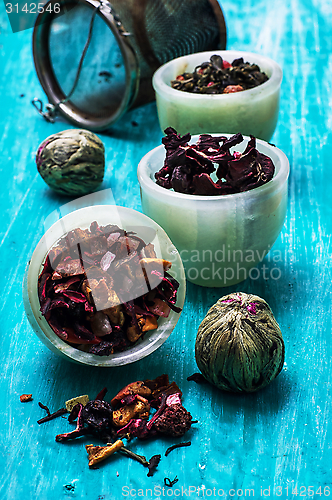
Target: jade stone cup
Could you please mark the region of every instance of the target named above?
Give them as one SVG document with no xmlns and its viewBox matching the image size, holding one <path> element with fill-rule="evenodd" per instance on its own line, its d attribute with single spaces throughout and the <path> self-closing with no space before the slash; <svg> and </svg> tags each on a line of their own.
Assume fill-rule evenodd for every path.
<svg viewBox="0 0 332 500">
<path fill-rule="evenodd" d="M 53 352 L 68 360 L 84 365 L 103 367 L 107 368 L 124 365 L 140 360 L 155 351 L 165 342 L 172 332 L 180 316 L 177 312 L 171 311 L 167 318 L 159 318 L 157 329 L 148 332 L 131 347 L 121 352 L 116 352 L 107 356 L 98 356 L 78 349 L 66 343 L 56 335 L 40 311 L 40 304 L 37 289 L 39 275 L 49 250 L 68 232 L 79 227 L 83 229 L 88 228 L 93 221 L 97 221 L 99 225 L 115 224 L 127 231 L 133 231 L 147 243 L 152 242 L 158 258 L 172 257 L 172 266 L 169 272 L 179 281 L 179 286 L 176 305 L 182 309 L 184 303 L 186 284 L 182 262 L 178 252 L 162 228 L 153 221 L 141 213 L 128 208 L 109 205 L 96 205 L 79 209 L 66 215 L 55 222 L 41 239 L 35 249 L 27 267 L 23 287 L 23 297 L 26 314 L 34 331 L 42 342 Z"/>
<path fill-rule="evenodd" d="M 281 230 L 285 219 L 287 203 L 287 189 L 289 170 L 289 163 L 285 154 L 280 149 L 258 139 L 256 146 L 259 151 L 271 158 L 275 166 L 275 176 L 267 183 L 251 190 L 240 193 L 216 196 L 205 196 L 185 194 L 166 189 L 156 184 L 154 174 L 162 167 L 165 157 L 164 147 L 160 146 L 152 150 L 143 157 L 138 167 L 138 178 L 141 189 L 141 200 L 144 213 L 155 220 L 167 233 L 179 251 L 184 265 L 187 279 L 198 285 L 212 287 L 221 287 L 233 285 L 250 277 L 257 280 L 257 265 L 271 249 Z M 235 147 L 236 151 L 242 152 L 250 138 L 245 136 L 243 143 Z M 191 142 L 196 142 L 199 136 L 194 136 Z"/>
<path fill-rule="evenodd" d="M 239 132 L 245 135 L 251 135 L 269 142 L 277 125 L 279 110 L 280 87 L 282 79 L 282 71 L 279 65 L 268 57 L 243 51 L 229 50 L 225 51 L 203 52 L 184 56 L 173 60 L 160 67 L 153 76 L 153 86 L 155 91 L 158 115 L 161 129 L 164 130 L 171 125 L 181 136 L 187 133 L 195 134 L 224 132 L 234 134 Z M 244 62 L 256 63 L 269 77 L 268 81 L 254 88 L 230 94 L 196 94 L 171 88 L 171 81 L 184 72 L 192 72 L 197 66 L 210 59 L 213 54 L 217 54 L 230 63 L 235 59 L 243 57 Z"/>
</svg>

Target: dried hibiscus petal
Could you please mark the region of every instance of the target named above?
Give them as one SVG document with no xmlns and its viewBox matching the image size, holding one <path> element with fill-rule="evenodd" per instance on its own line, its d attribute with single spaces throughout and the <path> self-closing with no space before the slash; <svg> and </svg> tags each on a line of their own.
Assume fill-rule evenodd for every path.
<svg viewBox="0 0 332 500">
<path fill-rule="evenodd" d="M 77 335 L 78 339 L 83 340 L 81 341 L 86 340 L 91 341 L 88 343 L 99 343 L 100 339 L 95 336 L 90 330 L 83 325 L 76 322 L 74 325 L 75 334 Z"/>
<path fill-rule="evenodd" d="M 58 442 L 62 442 L 70 440 L 83 435 L 87 433 L 85 428 L 84 427 L 84 422 L 82 414 L 84 408 L 82 404 L 79 404 L 75 407 L 77 412 L 77 424 L 75 430 L 74 430 L 70 432 L 57 435 L 55 439 Z"/>
<path fill-rule="evenodd" d="M 214 137 L 208 134 L 202 134 L 196 144 L 188 145 L 188 134 L 182 138 L 172 128 L 168 128 L 164 132 L 168 135 L 163 140 L 166 150 L 166 156 L 163 167 L 155 174 L 156 183 L 161 186 L 181 193 L 210 196 L 224 195 L 246 191 L 259 186 L 271 180 L 274 174 L 275 168 L 271 159 L 257 150 L 255 137 L 251 137 L 243 154 L 237 152 L 231 153 L 230 149 L 243 142 L 243 136 L 239 133 L 228 138 L 222 136 Z M 215 172 L 218 179 L 216 183 L 209 175 Z"/>
<path fill-rule="evenodd" d="M 117 431 L 117 435 L 124 436 L 122 435 L 129 434 L 133 437 L 136 437 L 140 439 L 145 439 L 150 438 L 156 435 L 156 431 L 153 429 L 147 427 L 147 421 L 144 419 L 133 419 L 125 426 Z"/>
<path fill-rule="evenodd" d="M 63 292 L 63 296 L 69 298 L 72 302 L 79 303 L 84 303 L 86 302 L 86 298 L 84 294 L 79 292 L 70 290 L 67 290 Z"/>
<path fill-rule="evenodd" d="M 68 334 L 63 327 L 61 327 L 55 319 L 51 317 L 51 318 L 48 319 L 48 322 L 51 327 L 58 337 L 66 341 L 68 338 Z"/>
<path fill-rule="evenodd" d="M 67 290 L 73 285 L 81 281 L 81 279 L 79 276 L 75 276 L 71 278 L 70 278 L 66 281 L 62 283 L 55 284 L 54 287 L 54 292 L 57 293 L 61 293 Z"/>
<path fill-rule="evenodd" d="M 194 189 L 193 194 L 200 195 L 220 195 L 224 193 L 223 185 L 215 183 L 208 174 L 202 173 L 193 177 L 193 185 Z"/>
<path fill-rule="evenodd" d="M 60 298 L 61 299 L 58 299 L 52 300 L 49 306 L 48 310 L 51 310 L 57 308 L 63 308 L 63 307 L 68 309 L 70 306 L 66 301 Z"/>
<path fill-rule="evenodd" d="M 149 307 L 150 311 L 158 316 L 161 316 L 166 318 L 169 316 L 170 310 L 171 310 L 169 305 L 164 301 L 162 299 L 156 298 L 153 305 Z"/>
<path fill-rule="evenodd" d="M 94 345 L 89 349 L 89 353 L 100 356 L 108 356 L 114 352 L 114 344 L 111 342 L 104 341 L 100 341 L 98 345 Z"/>
<path fill-rule="evenodd" d="M 244 152 L 240 157 L 229 162 L 229 171 L 225 179 L 239 191 L 245 191 L 261 185 L 271 180 L 274 174 L 274 166 L 272 160 L 255 149 L 255 140 L 252 147 L 249 150 Z"/>
<path fill-rule="evenodd" d="M 108 390 L 105 386 L 97 395 L 95 398 L 95 400 L 104 400 L 105 396 L 108 391 Z"/>
<path fill-rule="evenodd" d="M 48 297 L 44 299 L 42 303 L 41 301 L 41 306 L 40 310 L 42 314 L 43 315 L 45 316 L 47 312 L 48 313 L 51 303 L 52 302 L 50 297 Z"/>
<path fill-rule="evenodd" d="M 167 273 L 172 262 L 157 258 L 152 243 L 147 244 L 133 232 L 127 232 L 114 225 L 100 226 L 95 221 L 88 229 L 77 228 L 71 231 L 58 242 L 49 252 L 38 280 L 38 291 L 41 312 L 55 333 L 64 341 L 75 347 L 95 355 L 105 356 L 125 350 L 148 332 L 158 328 L 158 317 L 162 316 L 167 317 L 171 309 L 180 313 L 181 309 L 175 306 L 178 282 Z M 150 290 L 154 290 L 154 296 L 150 296 Z M 54 265 L 52 270 L 51 257 Z M 88 348 L 84 346 L 90 344 Z"/>
<path fill-rule="evenodd" d="M 49 277 L 50 279 L 52 274 L 45 272 L 41 277 L 38 284 L 38 291 L 40 299 L 40 303 L 42 304 L 43 302 L 47 300 L 46 292 L 48 284 Z"/>
</svg>

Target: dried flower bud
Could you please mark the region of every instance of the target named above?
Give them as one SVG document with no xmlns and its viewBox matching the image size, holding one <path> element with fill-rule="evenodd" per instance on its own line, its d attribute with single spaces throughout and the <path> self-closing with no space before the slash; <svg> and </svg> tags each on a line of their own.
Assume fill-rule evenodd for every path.
<svg viewBox="0 0 332 500">
<path fill-rule="evenodd" d="M 196 340 L 195 351 L 197 365 L 206 379 L 221 389 L 234 392 L 253 392 L 266 386 L 279 374 L 283 367 L 285 350 L 281 331 L 268 304 L 260 297 L 243 293 L 234 293 L 223 297 L 210 309 L 199 327 Z"/>
<path fill-rule="evenodd" d="M 89 131 L 80 129 L 70 129 L 54 134 L 50 136 L 42 142 L 37 151 L 36 160 L 38 171 L 46 183 L 54 190 L 58 193 L 69 196 L 81 196 L 89 193 L 95 190 L 101 183 L 103 179 L 105 162 L 104 153 L 104 146 L 102 142 L 96 135 Z"/>
</svg>

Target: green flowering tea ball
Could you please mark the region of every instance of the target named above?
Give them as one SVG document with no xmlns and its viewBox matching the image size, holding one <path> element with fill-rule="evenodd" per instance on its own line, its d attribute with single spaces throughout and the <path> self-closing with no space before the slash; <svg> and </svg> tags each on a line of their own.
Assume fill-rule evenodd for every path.
<svg viewBox="0 0 332 500">
<path fill-rule="evenodd" d="M 232 392 L 253 392 L 265 387 L 281 372 L 284 363 L 285 347 L 280 329 L 268 304 L 261 297 L 244 293 L 233 293 L 219 299 L 209 310 L 198 329 L 195 347 L 196 362 L 204 377 L 220 389 Z"/>
<path fill-rule="evenodd" d="M 81 129 L 70 129 L 52 135 L 43 141 L 39 147 L 36 156 L 37 169 L 44 180 L 49 186 L 58 193 L 69 196 L 81 196 L 92 192 L 100 185 L 103 180 L 105 163 L 104 146 L 101 140 L 93 133 L 89 131 Z"/>
</svg>

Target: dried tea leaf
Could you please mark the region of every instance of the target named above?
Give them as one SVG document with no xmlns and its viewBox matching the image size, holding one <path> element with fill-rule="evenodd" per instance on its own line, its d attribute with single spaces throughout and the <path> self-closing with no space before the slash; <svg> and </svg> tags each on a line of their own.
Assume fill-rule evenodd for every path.
<svg viewBox="0 0 332 500">
<path fill-rule="evenodd" d="M 153 476 L 154 473 L 161 459 L 161 455 L 159 454 L 157 455 L 155 455 L 150 458 L 148 467 L 149 471 L 147 475 L 149 477 Z"/>
<path fill-rule="evenodd" d="M 188 442 L 184 442 L 178 443 L 174 445 L 173 445 L 166 450 L 165 455 L 166 457 L 174 450 L 179 448 L 191 446 L 191 442 L 190 441 Z"/>
<path fill-rule="evenodd" d="M 187 376 L 187 381 L 193 381 L 199 384 L 203 384 L 208 382 L 207 381 L 203 376 L 201 373 L 195 373 L 188 377 Z"/>
<path fill-rule="evenodd" d="M 252 64 L 248 62 L 244 62 L 243 58 L 236 59 L 231 63 L 222 59 L 219 55 L 212 55 L 209 61 L 204 62 L 196 67 L 193 72 L 187 72 L 177 76 L 175 80 L 171 81 L 171 86 L 175 89 L 187 92 L 203 94 L 218 94 L 238 92 L 258 86 L 267 81 L 268 77 L 265 73 L 261 71 L 257 64 Z"/>
</svg>

